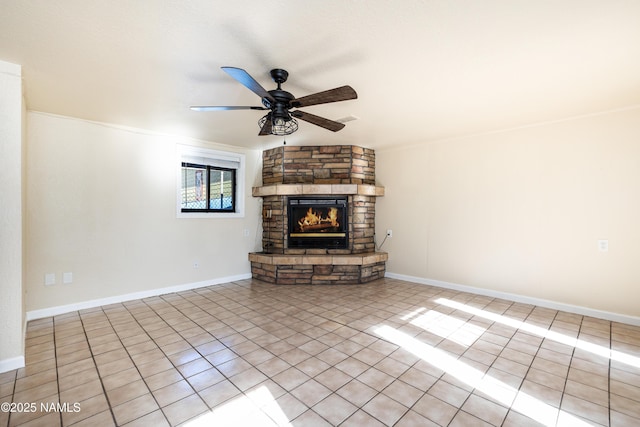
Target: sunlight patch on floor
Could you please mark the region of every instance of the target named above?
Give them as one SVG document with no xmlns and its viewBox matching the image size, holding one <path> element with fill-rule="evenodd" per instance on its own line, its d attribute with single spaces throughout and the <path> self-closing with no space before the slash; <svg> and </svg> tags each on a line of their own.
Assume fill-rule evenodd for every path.
<svg viewBox="0 0 640 427">
<path fill-rule="evenodd" d="M 494 399 L 503 405 L 512 409 L 544 425 L 551 426 L 562 425 L 557 422 L 562 421 L 563 425 L 574 427 L 586 427 L 592 425 L 572 415 L 545 403 L 528 394 L 518 390 L 453 357 L 445 352 L 431 346 L 403 332 L 386 325 L 382 325 L 375 329 L 376 333 L 386 340 L 403 348 L 450 375 Z"/>
<path fill-rule="evenodd" d="M 423 314 L 419 314 L 422 310 L 419 309 L 401 318 L 404 320 L 409 320 L 410 323 L 436 335 L 467 347 L 474 343 L 486 330 L 486 329 L 468 322 L 434 310 L 430 310 Z"/>
<path fill-rule="evenodd" d="M 518 320 L 477 308 L 445 298 L 439 298 L 434 302 L 459 310 L 508 326 L 545 338 L 570 346 L 584 350 L 596 355 L 618 361 L 640 369 L 640 358 L 615 350 L 577 338 L 571 337 L 565 334 L 550 330 L 522 321 Z"/>
<path fill-rule="evenodd" d="M 261 386 L 226 403 L 217 407 L 212 411 L 204 414 L 184 424 L 185 427 L 234 426 L 232 427 L 247 426 L 291 426 L 288 418 L 266 386 Z M 260 408 L 255 404 L 259 402 Z"/>
</svg>

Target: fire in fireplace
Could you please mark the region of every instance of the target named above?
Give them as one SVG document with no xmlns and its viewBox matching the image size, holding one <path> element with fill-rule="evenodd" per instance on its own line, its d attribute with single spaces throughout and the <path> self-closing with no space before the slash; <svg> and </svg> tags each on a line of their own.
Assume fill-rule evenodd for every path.
<svg viewBox="0 0 640 427">
<path fill-rule="evenodd" d="M 288 197 L 288 213 L 289 225 L 288 248 L 312 248 L 345 249 L 348 244 L 348 228 L 347 197 Z"/>
</svg>

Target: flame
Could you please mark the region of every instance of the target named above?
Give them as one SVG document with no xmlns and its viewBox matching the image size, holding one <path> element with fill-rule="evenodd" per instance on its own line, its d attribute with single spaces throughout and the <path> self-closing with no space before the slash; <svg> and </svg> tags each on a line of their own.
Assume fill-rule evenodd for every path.
<svg viewBox="0 0 640 427">
<path fill-rule="evenodd" d="M 329 209 L 328 218 L 329 220 L 332 225 L 332 226 L 337 227 L 339 224 L 337 220 L 338 216 L 338 212 L 337 208 L 331 208 Z"/>
<path fill-rule="evenodd" d="M 319 213 L 313 211 L 313 208 L 309 208 L 305 216 L 297 222 L 302 232 L 307 227 L 322 224 L 330 224 L 331 227 L 339 227 L 338 216 L 338 209 L 333 207 L 328 209 L 328 214 L 325 218 Z"/>
</svg>

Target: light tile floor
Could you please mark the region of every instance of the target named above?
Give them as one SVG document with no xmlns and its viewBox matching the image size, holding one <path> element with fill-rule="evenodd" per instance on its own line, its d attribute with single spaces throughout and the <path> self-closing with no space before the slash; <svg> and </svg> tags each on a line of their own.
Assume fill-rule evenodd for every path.
<svg viewBox="0 0 640 427">
<path fill-rule="evenodd" d="M 29 322 L 26 343 L 26 368 L 0 374 L 0 400 L 16 412 L 0 411 L 0 425 L 78 426 L 251 425 L 336 426 L 527 426 L 542 425 L 585 426 L 640 426 L 640 327 L 632 326 L 524 304 L 395 280 L 386 279 L 363 286 L 279 286 L 248 280 L 80 311 Z"/>
</svg>

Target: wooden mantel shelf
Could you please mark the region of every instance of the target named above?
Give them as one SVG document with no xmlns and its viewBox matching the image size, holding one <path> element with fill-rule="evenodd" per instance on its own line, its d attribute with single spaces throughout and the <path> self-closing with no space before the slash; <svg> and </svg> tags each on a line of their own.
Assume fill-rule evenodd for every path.
<svg viewBox="0 0 640 427">
<path fill-rule="evenodd" d="M 253 197 L 261 197 L 283 195 L 281 196 L 294 195 L 355 195 L 372 196 L 376 197 L 383 196 L 385 191 L 384 187 L 374 185 L 358 184 L 273 184 L 265 186 L 253 187 L 252 192 Z"/>
</svg>

